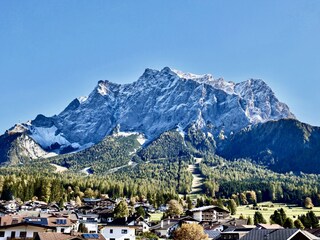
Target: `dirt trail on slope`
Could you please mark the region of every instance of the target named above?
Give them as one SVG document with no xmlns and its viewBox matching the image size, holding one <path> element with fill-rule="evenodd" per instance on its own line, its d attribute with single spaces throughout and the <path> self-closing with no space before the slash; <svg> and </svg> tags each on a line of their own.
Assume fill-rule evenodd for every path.
<svg viewBox="0 0 320 240">
<path fill-rule="evenodd" d="M 202 188 L 204 179 L 199 169 L 199 163 L 201 163 L 202 159 L 203 158 L 195 158 L 196 162 L 195 164 L 191 165 L 188 166 L 188 170 L 192 173 L 193 179 L 192 184 L 192 188 L 190 194 L 198 194 L 202 192 Z"/>
</svg>

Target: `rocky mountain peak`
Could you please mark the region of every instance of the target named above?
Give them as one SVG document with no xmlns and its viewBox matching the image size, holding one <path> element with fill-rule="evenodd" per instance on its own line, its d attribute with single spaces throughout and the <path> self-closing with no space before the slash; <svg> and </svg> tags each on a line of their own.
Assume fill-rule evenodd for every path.
<svg viewBox="0 0 320 240">
<path fill-rule="evenodd" d="M 237 132 L 250 125 L 268 121 L 295 117 L 286 105 L 278 101 L 271 89 L 261 80 L 251 79 L 241 83 L 228 82 L 221 78 L 215 80 L 211 74 L 198 75 L 190 73 L 185 73 L 166 67 L 161 70 L 146 69 L 140 78 L 131 84 L 120 85 L 102 79 L 88 97 L 73 100 L 61 114 L 50 117 L 39 115 L 29 125 L 25 125 L 31 138 L 32 138 L 45 149 L 62 149 L 71 147 L 78 150 L 99 142 L 119 124 L 121 125 L 121 131 L 138 132 L 144 134 L 150 142 L 164 132 L 173 129 L 177 126 L 184 128 L 194 122 L 198 128 L 206 128 L 208 121 L 212 127 L 208 130 L 213 136 L 217 136 L 222 130 L 227 134 L 231 132 Z"/>
</svg>

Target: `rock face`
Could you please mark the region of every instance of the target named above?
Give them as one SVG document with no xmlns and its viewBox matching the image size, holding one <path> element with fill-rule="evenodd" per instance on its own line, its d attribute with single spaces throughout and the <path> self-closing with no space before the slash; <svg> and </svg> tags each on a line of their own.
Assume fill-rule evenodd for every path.
<svg viewBox="0 0 320 240">
<path fill-rule="evenodd" d="M 209 132 L 215 136 L 222 131 L 227 134 L 240 131 L 244 127 L 273 120 L 295 118 L 286 105 L 278 101 L 272 90 L 262 80 L 252 79 L 239 83 L 227 82 L 222 79 L 215 79 L 210 75 L 196 75 L 177 71 L 166 67 L 160 71 L 147 68 L 139 79 L 131 84 L 120 85 L 106 81 L 99 81 L 98 84 L 89 96 L 73 100 L 60 114 L 49 118 L 39 114 L 30 124 L 23 125 L 28 129 L 29 136 L 45 149 L 59 151 L 64 148 L 73 149 L 85 148 L 99 142 L 119 124 L 122 131 L 133 131 L 143 133 L 151 141 L 162 133 L 178 126 L 183 129 L 192 123 L 204 131 Z"/>
<path fill-rule="evenodd" d="M 49 154 L 41 148 L 27 133 L 27 129 L 22 125 L 17 125 L 10 129 L 4 134 L 0 136 L 0 163 L 15 164 L 19 164 L 24 163 L 28 161 L 42 157 L 53 156 Z"/>
</svg>

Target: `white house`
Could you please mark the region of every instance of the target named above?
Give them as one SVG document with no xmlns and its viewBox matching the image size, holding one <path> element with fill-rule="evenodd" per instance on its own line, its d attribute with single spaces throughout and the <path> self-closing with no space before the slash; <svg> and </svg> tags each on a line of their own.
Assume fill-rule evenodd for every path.
<svg viewBox="0 0 320 240">
<path fill-rule="evenodd" d="M 88 231 L 88 233 L 98 233 L 98 229 L 99 217 L 97 214 L 79 214 L 78 212 L 77 216 L 80 224 L 81 223 L 84 224 Z"/>
<path fill-rule="evenodd" d="M 32 239 L 36 237 L 38 232 L 54 231 L 54 227 L 36 225 L 31 223 L 23 222 L 19 223 L 5 226 L 0 226 L 0 240 L 15 239 L 24 239 L 28 238 Z"/>
<path fill-rule="evenodd" d="M 229 216 L 230 218 L 230 213 L 229 211 L 224 209 L 217 206 L 212 205 L 210 206 L 205 206 L 188 210 L 187 214 L 192 216 L 192 217 L 200 222 L 203 221 L 216 221 L 228 218 Z"/>
<path fill-rule="evenodd" d="M 142 226 L 137 226 L 135 223 L 135 218 L 131 217 L 132 218 L 125 218 L 109 219 L 109 221 L 100 231 L 101 234 L 108 240 L 133 240 L 137 239 L 135 237 L 136 229 Z"/>
</svg>

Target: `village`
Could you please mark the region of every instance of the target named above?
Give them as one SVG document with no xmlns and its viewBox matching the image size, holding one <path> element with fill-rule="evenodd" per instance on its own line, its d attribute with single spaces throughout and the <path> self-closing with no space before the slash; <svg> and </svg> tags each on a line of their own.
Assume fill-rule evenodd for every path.
<svg viewBox="0 0 320 240">
<path fill-rule="evenodd" d="M 211 205 L 198 207 L 194 206 L 190 209 L 182 207 L 178 200 L 170 200 L 167 205 L 163 205 L 156 209 L 145 199 L 133 202 L 128 199 L 111 199 L 103 195 L 100 199 L 83 198 L 81 202 L 71 201 L 61 206 L 55 203 L 48 204 L 45 202 L 34 199 L 23 203 L 16 200 L 0 201 L 0 240 L 85 240 L 97 239 L 102 240 L 183 239 L 175 233 L 181 229 L 190 226 L 197 226 L 206 237 L 202 239 L 225 240 L 229 239 L 236 240 L 272 239 L 283 240 L 287 239 L 296 240 L 303 240 L 320 239 L 320 228 L 308 229 L 286 228 L 276 224 L 257 223 L 256 225 L 241 217 L 235 218 L 227 208 Z M 160 219 L 156 220 L 151 216 L 155 215 L 162 216 Z"/>
</svg>

